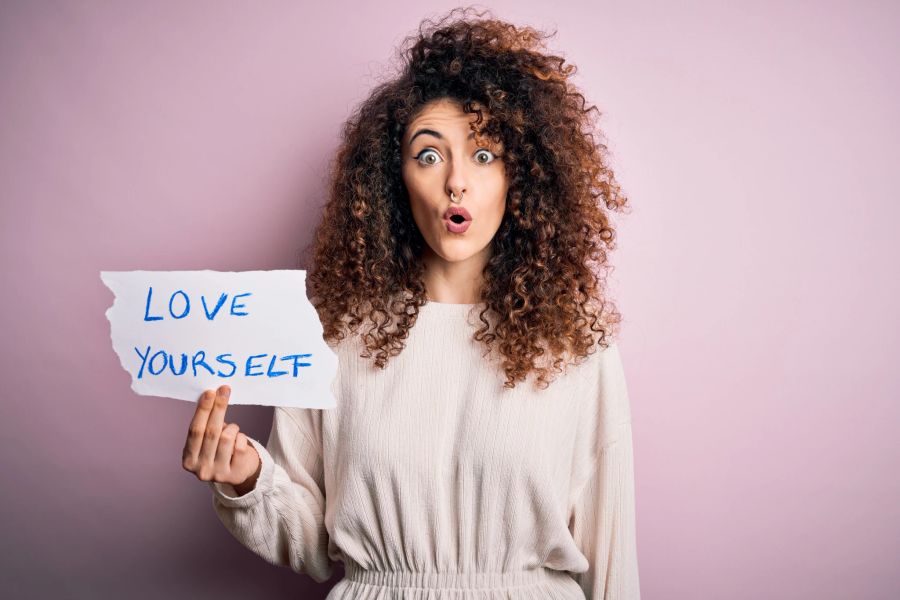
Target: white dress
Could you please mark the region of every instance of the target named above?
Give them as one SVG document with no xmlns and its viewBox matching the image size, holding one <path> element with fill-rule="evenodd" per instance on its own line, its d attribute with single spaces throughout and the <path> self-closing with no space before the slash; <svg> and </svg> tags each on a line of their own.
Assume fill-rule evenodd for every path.
<svg viewBox="0 0 900 600">
<path fill-rule="evenodd" d="M 574 366 L 543 390 L 532 386 L 532 376 L 512 389 L 503 388 L 504 376 L 480 343 L 470 339 L 478 321 L 476 305 L 429 302 L 423 306 L 402 351 L 382 371 L 360 356 L 361 340 L 351 335 L 334 347 L 340 361 L 333 387 L 338 407 L 331 409 L 276 408 L 268 444 L 251 440 L 263 460 L 255 490 L 239 498 L 231 485 L 212 483 L 214 509 L 225 526 L 240 542 L 270 563 L 285 566 L 323 583 L 331 577 L 334 561 L 343 561 L 346 575 L 330 592 L 327 600 L 456 600 L 639 599 L 631 419 L 624 373 L 617 345 L 597 349 L 584 363 Z"/>
</svg>

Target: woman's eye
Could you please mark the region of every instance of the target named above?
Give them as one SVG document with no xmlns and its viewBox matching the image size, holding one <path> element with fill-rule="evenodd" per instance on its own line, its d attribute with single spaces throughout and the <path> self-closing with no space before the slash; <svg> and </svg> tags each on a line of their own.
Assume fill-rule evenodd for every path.
<svg viewBox="0 0 900 600">
<path fill-rule="evenodd" d="M 415 157 L 420 162 L 428 165 L 432 165 L 440 162 L 440 156 L 434 150 L 426 149 L 421 152 Z"/>
<path fill-rule="evenodd" d="M 493 161 L 496 157 L 493 153 L 488 150 L 484 149 L 480 149 L 475 154 L 477 162 L 481 164 L 488 164 Z"/>
</svg>

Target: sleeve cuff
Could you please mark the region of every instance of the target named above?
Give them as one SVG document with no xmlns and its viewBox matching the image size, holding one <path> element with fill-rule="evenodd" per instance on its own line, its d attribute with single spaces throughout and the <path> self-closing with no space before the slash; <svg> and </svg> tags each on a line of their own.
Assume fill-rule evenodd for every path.
<svg viewBox="0 0 900 600">
<path fill-rule="evenodd" d="M 273 479 L 275 463 L 265 446 L 256 440 L 248 436 L 248 440 L 257 451 L 260 457 L 262 466 L 254 489 L 239 497 L 232 484 L 209 481 L 209 485 L 213 492 L 214 498 L 222 505 L 234 508 L 246 508 L 256 504 L 273 489 Z"/>
</svg>

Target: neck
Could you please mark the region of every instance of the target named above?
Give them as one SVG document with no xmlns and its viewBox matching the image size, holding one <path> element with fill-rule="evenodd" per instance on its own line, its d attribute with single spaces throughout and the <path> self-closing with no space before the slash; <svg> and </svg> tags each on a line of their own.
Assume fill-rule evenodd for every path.
<svg viewBox="0 0 900 600">
<path fill-rule="evenodd" d="M 489 246 L 482 252 L 460 261 L 448 261 L 437 255 L 429 248 L 425 249 L 422 256 L 425 267 L 424 282 L 428 298 L 433 301 L 444 303 L 472 304 L 480 302 L 480 293 L 483 282 L 482 272 L 488 260 Z"/>
</svg>

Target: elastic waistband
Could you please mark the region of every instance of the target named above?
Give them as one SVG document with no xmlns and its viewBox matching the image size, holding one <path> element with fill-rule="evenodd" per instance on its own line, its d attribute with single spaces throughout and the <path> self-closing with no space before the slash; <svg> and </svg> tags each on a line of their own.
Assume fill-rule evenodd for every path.
<svg viewBox="0 0 900 600">
<path fill-rule="evenodd" d="M 528 586 L 571 577 L 560 571 L 541 567 L 536 569 L 501 572 L 425 572 L 403 571 L 383 571 L 365 570 L 352 560 L 345 563 L 345 578 L 352 581 L 377 586 L 407 588 L 433 588 L 437 589 L 458 588 L 486 588 L 495 589 L 499 588 Z"/>
</svg>

